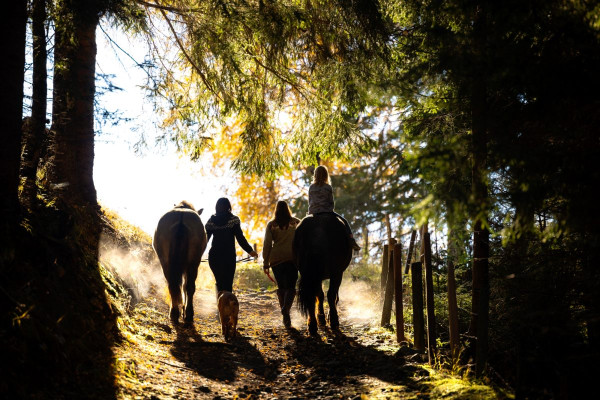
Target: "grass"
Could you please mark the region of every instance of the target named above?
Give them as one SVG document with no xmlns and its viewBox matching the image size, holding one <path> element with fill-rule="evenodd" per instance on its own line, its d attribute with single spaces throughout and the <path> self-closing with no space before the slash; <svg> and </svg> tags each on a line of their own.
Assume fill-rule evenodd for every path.
<svg viewBox="0 0 600 400">
<path fill-rule="evenodd" d="M 262 264 L 255 262 L 243 262 L 237 264 L 237 265 L 234 283 L 234 287 L 264 291 L 265 290 L 276 290 L 276 284 L 271 281 L 263 271 Z M 271 270 L 270 275 L 274 278 Z"/>
<path fill-rule="evenodd" d="M 431 399 L 450 399 L 481 400 L 514 399 L 514 394 L 489 385 L 488 383 L 463 377 L 459 377 L 437 369 L 432 368 L 426 365 L 422 365 L 430 374 L 430 378 L 422 384 L 430 388 L 429 392 Z"/>
</svg>

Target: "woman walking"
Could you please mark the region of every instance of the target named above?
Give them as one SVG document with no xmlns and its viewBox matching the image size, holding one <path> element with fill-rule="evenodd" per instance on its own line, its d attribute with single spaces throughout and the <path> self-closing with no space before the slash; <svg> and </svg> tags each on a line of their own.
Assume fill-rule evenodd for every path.
<svg viewBox="0 0 600 400">
<path fill-rule="evenodd" d="M 209 265 L 215 277 L 217 294 L 221 291 L 227 291 L 232 292 L 232 288 L 236 265 L 236 259 L 235 240 L 252 257 L 257 258 L 258 254 L 247 241 L 241 229 L 239 218 L 231 213 L 231 204 L 227 198 L 220 198 L 215 205 L 216 213 L 212 215 L 206 224 L 207 242 L 213 236 L 212 244 L 209 253 Z"/>
<path fill-rule="evenodd" d="M 290 310 L 296 294 L 296 282 L 298 278 L 298 272 L 293 261 L 292 246 L 295 230 L 300 221 L 296 218 L 292 216 L 288 204 L 284 201 L 278 201 L 275 209 L 274 218 L 267 225 L 264 239 L 263 248 L 264 272 L 268 273 L 269 268 L 272 268 L 278 288 L 277 293 L 284 326 L 289 329 L 291 327 Z"/>
</svg>

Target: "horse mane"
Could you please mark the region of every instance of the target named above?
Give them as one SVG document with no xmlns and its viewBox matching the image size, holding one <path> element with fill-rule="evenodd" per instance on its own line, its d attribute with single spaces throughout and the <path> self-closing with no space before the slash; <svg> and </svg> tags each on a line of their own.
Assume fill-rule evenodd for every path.
<svg viewBox="0 0 600 400">
<path fill-rule="evenodd" d="M 191 203 L 187 201 L 184 200 L 182 201 L 173 208 L 185 208 L 193 210 L 195 210 L 195 209 Z"/>
</svg>

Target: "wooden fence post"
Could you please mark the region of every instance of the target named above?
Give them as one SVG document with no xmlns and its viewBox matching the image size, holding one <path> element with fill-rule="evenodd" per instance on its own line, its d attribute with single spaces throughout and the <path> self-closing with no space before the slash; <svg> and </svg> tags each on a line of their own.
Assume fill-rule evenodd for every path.
<svg viewBox="0 0 600 400">
<path fill-rule="evenodd" d="M 422 256 L 424 260 L 425 267 L 426 293 L 427 321 L 428 356 L 430 365 L 434 363 L 434 356 L 436 348 L 436 333 L 433 284 L 433 277 L 431 255 L 431 245 L 429 231 L 428 233 L 426 224 L 423 228 L 422 241 L 422 247 L 424 250 Z"/>
<path fill-rule="evenodd" d="M 424 351 L 424 322 L 423 303 L 422 266 L 421 262 L 413 262 L 411 265 L 412 300 L 413 308 L 414 348 L 418 351 Z"/>
<path fill-rule="evenodd" d="M 393 301 L 394 291 L 394 254 L 392 249 L 388 256 L 388 269 L 386 282 L 385 289 L 383 306 L 381 324 L 382 327 L 388 326 L 390 325 L 392 305 Z M 388 249 L 393 248 L 395 243 L 395 239 L 391 239 Z"/>
<path fill-rule="evenodd" d="M 394 293 L 395 303 L 396 325 L 396 334 L 397 342 L 399 343 L 405 340 L 404 329 L 403 302 L 402 271 L 402 244 L 400 242 L 394 245 L 393 253 L 394 263 Z"/>
<path fill-rule="evenodd" d="M 408 249 L 406 265 L 405 272 L 403 273 L 407 274 L 409 273 L 409 269 L 411 266 L 412 257 L 414 249 L 414 247 L 416 236 L 416 230 L 412 230 L 409 245 L 409 249 Z"/>
<path fill-rule="evenodd" d="M 381 283 L 380 281 L 381 289 L 381 293 L 384 294 L 384 290 L 387 282 L 388 264 L 389 256 L 389 248 L 388 244 L 385 244 L 383 250 L 382 260 L 381 277 Z"/>
</svg>

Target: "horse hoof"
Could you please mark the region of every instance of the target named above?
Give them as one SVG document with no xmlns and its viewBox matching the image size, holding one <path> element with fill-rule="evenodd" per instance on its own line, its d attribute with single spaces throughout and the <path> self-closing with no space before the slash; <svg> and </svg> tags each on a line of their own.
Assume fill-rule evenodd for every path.
<svg viewBox="0 0 600 400">
<path fill-rule="evenodd" d="M 318 324 L 319 326 L 324 327 L 328 324 L 327 323 L 326 320 L 325 315 L 319 315 L 317 316 Z"/>
<path fill-rule="evenodd" d="M 178 323 L 179 317 L 180 314 L 178 309 L 177 308 L 173 308 L 170 312 L 170 318 L 173 323 Z"/>
<path fill-rule="evenodd" d="M 286 329 L 290 329 L 291 327 L 291 319 L 289 314 L 283 314 L 283 322 L 284 326 Z"/>
<path fill-rule="evenodd" d="M 309 335 L 312 336 L 317 336 L 318 334 L 318 327 L 316 323 L 309 323 L 308 326 Z"/>
<path fill-rule="evenodd" d="M 333 330 L 339 330 L 339 320 L 336 318 L 331 318 L 330 316 L 330 322 L 329 320 L 330 326 L 330 328 Z"/>
</svg>

